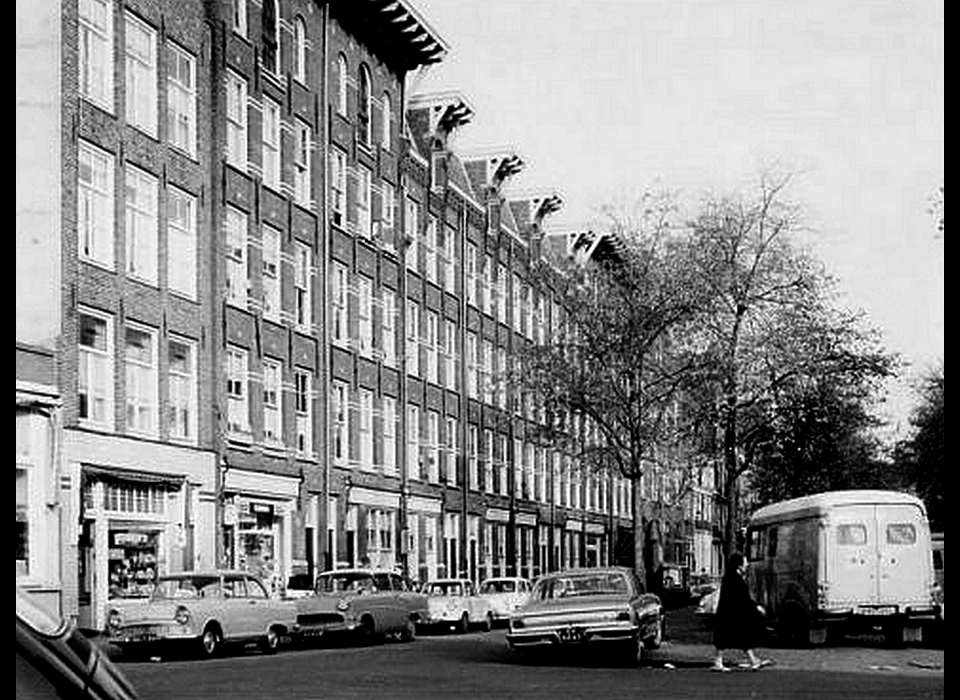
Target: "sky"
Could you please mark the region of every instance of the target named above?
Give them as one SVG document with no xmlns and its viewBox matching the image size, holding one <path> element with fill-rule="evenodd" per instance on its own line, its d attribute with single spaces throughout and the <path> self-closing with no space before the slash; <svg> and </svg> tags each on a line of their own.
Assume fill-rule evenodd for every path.
<svg viewBox="0 0 960 700">
<path fill-rule="evenodd" d="M 519 190 L 556 189 L 564 195 L 564 208 L 547 226 L 559 230 L 585 225 L 603 204 L 634 201 L 644 190 L 668 189 L 691 201 L 707 193 L 746 191 L 765 169 L 794 174 L 786 196 L 803 207 L 807 240 L 838 282 L 843 305 L 864 312 L 869 323 L 881 331 L 884 345 L 906 363 L 899 379 L 891 383 L 878 415 L 890 421 L 884 438 L 904 437 L 910 409 L 916 404 L 915 381 L 928 369 L 942 362 L 944 343 L 943 241 L 928 210 L 944 176 L 944 6 L 935 0 L 807 0 L 801 3 L 782 0 L 411 0 L 451 49 L 445 61 L 410 79 L 411 92 L 460 91 L 475 109 L 475 119 L 458 133 L 454 148 L 465 152 L 507 145 L 515 148 L 527 165 L 512 187 Z"/>
</svg>

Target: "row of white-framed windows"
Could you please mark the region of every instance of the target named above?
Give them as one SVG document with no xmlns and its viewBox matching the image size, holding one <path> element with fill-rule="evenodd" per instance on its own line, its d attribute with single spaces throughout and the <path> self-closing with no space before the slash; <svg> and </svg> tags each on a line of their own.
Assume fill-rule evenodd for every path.
<svg viewBox="0 0 960 700">
<path fill-rule="evenodd" d="M 245 79 L 235 72 L 228 70 L 226 74 L 226 108 L 227 130 L 227 162 L 238 169 L 246 170 L 248 153 L 247 144 L 247 83 Z"/>
<path fill-rule="evenodd" d="M 497 319 L 501 323 L 506 323 L 507 319 L 506 315 L 507 309 L 507 270 L 505 266 L 501 265 L 497 269 L 496 290 Z"/>
<path fill-rule="evenodd" d="M 283 445 L 282 404 L 282 366 L 280 362 L 265 358 L 262 363 L 263 379 L 263 396 L 264 440 L 267 444 L 276 445 Z"/>
<path fill-rule="evenodd" d="M 484 430 L 483 437 L 484 463 L 484 489 L 486 493 L 494 493 L 494 473 L 495 469 L 494 460 L 494 436 L 492 430 Z"/>
<path fill-rule="evenodd" d="M 158 261 L 157 251 L 158 231 L 159 226 L 157 204 L 158 179 L 148 173 L 135 167 L 127 165 L 125 173 L 126 211 L 126 274 L 156 286 Z"/>
<path fill-rule="evenodd" d="M 446 388 L 453 390 L 456 388 L 456 334 L 457 328 L 455 322 L 448 320 L 444 320 L 444 372 L 443 383 Z"/>
<path fill-rule="evenodd" d="M 419 216 L 419 205 L 417 201 L 409 197 L 406 199 L 405 214 L 405 234 L 407 247 L 405 255 L 406 267 L 416 271 L 418 258 Z"/>
<path fill-rule="evenodd" d="M 312 325 L 312 296 L 311 247 L 300 242 L 294 242 L 294 277 L 295 299 L 295 322 L 298 328 L 309 332 Z"/>
<path fill-rule="evenodd" d="M 466 245 L 466 250 L 465 259 L 466 269 L 465 273 L 466 277 L 466 295 L 467 303 L 476 306 L 477 304 L 477 296 L 476 292 L 477 282 L 477 249 L 475 245 L 468 242 Z"/>
<path fill-rule="evenodd" d="M 295 450 L 302 455 L 313 455 L 313 373 L 307 370 L 297 369 L 294 373 L 294 402 L 296 429 L 296 437 Z"/>
<path fill-rule="evenodd" d="M 468 332 L 466 338 L 467 392 L 469 398 L 477 399 L 478 389 L 478 368 L 477 363 L 478 341 L 476 333 Z"/>
<path fill-rule="evenodd" d="M 437 283 L 437 220 L 433 217 L 428 217 L 426 232 L 425 258 L 426 270 L 426 277 L 429 282 Z"/>
<path fill-rule="evenodd" d="M 359 429 L 360 465 L 361 469 L 372 470 L 374 466 L 373 445 L 373 392 L 367 389 L 360 388 L 359 393 L 360 410 L 359 415 Z"/>
<path fill-rule="evenodd" d="M 167 205 L 168 217 L 167 222 L 168 242 L 167 258 L 168 284 L 171 290 L 184 294 L 191 299 L 195 299 L 197 295 L 197 234 L 196 227 L 197 215 L 196 198 L 185 191 L 172 187 L 168 189 Z"/>
<path fill-rule="evenodd" d="M 126 12 L 125 40 L 126 46 L 126 122 L 155 138 L 157 134 L 157 31 L 130 12 Z"/>
<path fill-rule="evenodd" d="M 419 304 L 411 300 L 407 300 L 407 331 L 406 354 L 407 373 L 416 376 L 420 376 L 419 357 L 419 348 L 420 342 L 419 333 L 420 321 Z"/>
<path fill-rule="evenodd" d="M 346 345 L 349 341 L 348 316 L 348 276 L 346 266 L 335 262 L 332 267 L 331 282 L 331 297 L 330 302 L 332 309 L 332 341 L 341 345 Z"/>
<path fill-rule="evenodd" d="M 358 175 L 357 186 L 357 223 L 359 234 L 365 238 L 371 238 L 373 235 L 372 204 L 371 194 L 372 180 L 372 172 L 365 165 L 359 165 L 357 171 Z"/>
<path fill-rule="evenodd" d="M 346 220 L 347 165 L 347 155 L 335 147 L 331 152 L 330 157 L 331 217 L 331 223 L 344 228 Z"/>
<path fill-rule="evenodd" d="M 265 223 L 262 230 L 262 275 L 263 297 L 263 317 L 276 321 L 280 321 L 281 305 L 281 232 Z"/>
<path fill-rule="evenodd" d="M 407 462 L 406 467 L 408 479 L 420 479 L 420 424 L 419 426 L 420 414 L 419 407 L 414 405 L 407 406 Z"/>
<path fill-rule="evenodd" d="M 264 184 L 278 192 L 280 191 L 280 133 L 281 129 L 280 104 L 267 97 L 263 98 L 262 143 L 262 175 Z"/>
<path fill-rule="evenodd" d="M 196 129 L 197 123 L 196 108 L 197 100 L 196 59 L 190 53 L 171 43 L 171 72 L 167 81 L 168 117 L 168 139 L 173 146 L 183 151 L 192 157 L 196 155 L 197 134 Z"/>
<path fill-rule="evenodd" d="M 439 316 L 434 312 L 428 310 L 426 329 L 427 333 L 425 341 L 426 351 L 426 379 L 434 384 L 438 383 L 438 363 L 439 341 Z"/>
<path fill-rule="evenodd" d="M 396 416 L 396 401 L 393 397 L 383 396 L 382 401 L 383 441 L 382 464 L 384 473 L 390 475 L 396 474 L 397 439 Z"/>
<path fill-rule="evenodd" d="M 444 289 L 448 292 L 455 293 L 456 248 L 456 241 L 454 229 L 445 228 L 444 234 L 443 249 Z"/>
<path fill-rule="evenodd" d="M 250 430 L 249 426 L 248 355 L 246 350 L 230 347 L 227 351 L 227 386 L 228 408 L 228 433 L 237 437 L 247 437 Z"/>
<path fill-rule="evenodd" d="M 479 437 L 477 425 L 469 424 L 468 429 L 467 475 L 467 485 L 470 490 L 477 490 L 479 486 L 479 467 L 478 463 L 479 455 L 479 447 L 478 443 Z"/>
<path fill-rule="evenodd" d="M 369 357 L 373 352 L 373 280 L 361 274 L 358 278 L 358 318 L 359 350 L 362 355 Z"/>
<path fill-rule="evenodd" d="M 295 123 L 296 135 L 294 158 L 294 197 L 296 202 L 304 207 L 309 207 L 311 203 L 311 168 L 312 130 L 310 126 L 297 118 Z"/>
<path fill-rule="evenodd" d="M 385 364 L 392 367 L 396 365 L 396 327 L 395 323 L 396 313 L 396 297 L 393 291 L 382 287 L 381 292 L 382 315 L 381 320 L 383 360 Z"/>
<path fill-rule="evenodd" d="M 79 252 L 81 259 L 102 264 L 112 269 L 114 262 L 114 239 L 113 235 L 114 221 L 113 204 L 114 182 L 114 159 L 112 155 L 86 142 L 81 141 L 78 150 L 78 226 Z"/>
<path fill-rule="evenodd" d="M 446 426 L 445 425 L 446 434 L 446 461 L 443 478 L 448 485 L 456 486 L 458 482 L 457 467 L 459 453 L 458 446 L 458 422 L 456 418 L 450 417 L 445 418 Z"/>
<path fill-rule="evenodd" d="M 332 386 L 332 395 L 331 418 L 333 459 L 336 464 L 347 465 L 349 458 L 349 390 L 346 384 L 339 382 L 334 382 Z"/>
<path fill-rule="evenodd" d="M 169 384 L 168 425 L 171 439 L 195 442 L 197 438 L 197 361 L 196 344 L 188 340 L 170 338 L 168 342 L 168 380 Z"/>
<path fill-rule="evenodd" d="M 84 311 L 79 314 L 79 362 L 78 391 L 79 417 L 82 424 L 88 424 L 109 429 L 113 424 L 113 332 L 112 319 L 107 316 Z"/>
<path fill-rule="evenodd" d="M 158 362 L 155 332 L 144 327 L 128 325 L 125 330 L 126 421 L 127 432 L 149 436 L 156 436 L 158 429 Z"/>
<path fill-rule="evenodd" d="M 112 113 L 113 83 L 112 57 L 113 53 L 113 2 L 109 0 L 80 0 L 79 5 L 78 29 L 79 33 L 79 89 L 81 95 Z"/>
<path fill-rule="evenodd" d="M 427 433 L 424 448 L 427 472 L 425 476 L 430 483 L 439 483 L 440 479 L 440 468 L 439 461 L 440 439 L 439 427 L 440 423 L 440 416 L 438 412 L 434 411 L 427 411 Z"/>
<path fill-rule="evenodd" d="M 379 562 L 378 566 L 389 567 L 383 563 L 384 558 L 389 559 L 394 553 L 396 511 L 383 509 L 370 509 L 367 514 L 367 552 Z"/>
<path fill-rule="evenodd" d="M 240 210 L 228 205 L 225 216 L 227 268 L 226 272 L 227 294 L 227 302 L 246 309 L 248 294 L 247 242 L 247 215 Z"/>
</svg>

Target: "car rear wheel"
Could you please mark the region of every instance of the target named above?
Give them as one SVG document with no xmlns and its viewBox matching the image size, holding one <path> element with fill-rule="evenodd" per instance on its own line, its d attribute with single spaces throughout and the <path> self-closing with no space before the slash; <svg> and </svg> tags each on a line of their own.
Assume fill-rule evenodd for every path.
<svg viewBox="0 0 960 700">
<path fill-rule="evenodd" d="M 461 617 L 458 627 L 458 631 L 463 634 L 469 632 L 470 625 L 469 614 L 466 612 L 464 612 Z"/>
<path fill-rule="evenodd" d="M 220 651 L 222 644 L 222 634 L 218 626 L 213 624 L 208 624 L 204 630 L 200 640 L 199 650 L 202 656 L 206 658 L 210 658 L 216 656 Z"/>
<path fill-rule="evenodd" d="M 401 632 L 400 639 L 405 642 L 409 642 L 414 641 L 416 634 L 416 622 L 412 618 L 408 618 L 404 630 Z"/>
</svg>

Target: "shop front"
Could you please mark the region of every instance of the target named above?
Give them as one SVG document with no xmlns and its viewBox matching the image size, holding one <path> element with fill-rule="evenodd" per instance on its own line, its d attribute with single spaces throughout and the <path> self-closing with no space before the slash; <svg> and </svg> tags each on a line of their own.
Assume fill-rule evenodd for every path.
<svg viewBox="0 0 960 700">
<path fill-rule="evenodd" d="M 440 520 L 442 509 L 441 500 L 411 495 L 407 500 L 407 531 L 406 535 L 407 575 L 416 581 L 424 582 L 438 577 L 445 567 L 441 567 L 438 554 L 438 544 L 440 540 Z"/>
<path fill-rule="evenodd" d="M 584 527 L 585 566 L 590 567 L 604 566 L 608 564 L 607 545 L 607 539 L 604 525 L 597 523 L 591 523 L 587 522 Z"/>
<path fill-rule="evenodd" d="M 493 508 L 488 508 L 485 513 L 484 540 L 483 546 L 484 550 L 484 578 L 498 577 L 507 575 L 507 531 L 510 518 L 508 510 Z"/>
<path fill-rule="evenodd" d="M 537 525 L 537 515 L 530 513 L 516 513 L 516 526 L 519 560 L 518 575 L 530 579 L 536 578 L 534 561 L 535 543 L 535 536 Z"/>
</svg>

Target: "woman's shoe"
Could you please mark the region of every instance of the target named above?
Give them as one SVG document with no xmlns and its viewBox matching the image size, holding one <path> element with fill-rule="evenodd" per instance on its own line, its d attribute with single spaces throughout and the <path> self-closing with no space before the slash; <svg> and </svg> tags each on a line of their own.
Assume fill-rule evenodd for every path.
<svg viewBox="0 0 960 700">
<path fill-rule="evenodd" d="M 769 659 L 759 659 L 754 663 L 750 663 L 750 669 L 755 671 L 765 667 L 770 666 L 773 662 Z"/>
<path fill-rule="evenodd" d="M 711 668 L 712 671 L 717 672 L 728 672 L 732 669 L 722 664 L 718 664 L 714 663 Z"/>
</svg>

